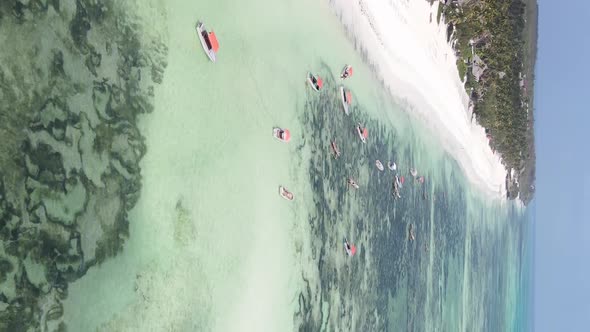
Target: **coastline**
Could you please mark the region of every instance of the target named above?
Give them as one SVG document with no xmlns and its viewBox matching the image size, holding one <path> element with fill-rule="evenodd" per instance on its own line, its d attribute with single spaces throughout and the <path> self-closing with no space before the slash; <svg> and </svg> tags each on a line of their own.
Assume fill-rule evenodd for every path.
<svg viewBox="0 0 590 332">
<path fill-rule="evenodd" d="M 294 3 L 260 1 L 239 5 L 233 2 L 151 1 L 102 4 L 85 0 L 46 5 L 44 15 L 33 1 L 24 10 L 25 23 L 20 25 L 6 14 L 0 21 L 14 49 L 0 66 L 0 92 L 12 108 L 0 110 L 9 119 L 1 129 L 9 152 L 27 149 L 7 154 L 0 176 L 0 236 L 6 244 L 0 251 L 0 330 L 109 331 L 177 330 L 181 331 L 396 330 L 507 330 L 506 323 L 514 320 L 515 282 L 520 277 L 522 227 L 517 210 L 504 200 L 488 199 L 465 177 L 460 164 L 428 130 L 437 131 L 436 107 L 451 89 L 454 101 L 468 112 L 461 85 L 451 80 L 455 69 L 440 48 L 429 49 L 424 71 L 411 65 L 393 68 L 419 77 L 399 85 L 407 95 L 399 95 L 395 104 L 385 81 L 375 80 L 375 68 L 349 39 L 327 2 L 306 1 Z M 221 47 L 217 64 L 211 63 L 200 46 L 193 26 L 198 18 L 218 34 Z M 414 39 L 395 41 L 414 51 L 438 35 L 427 29 Z M 325 88 L 319 93 L 313 92 L 303 78 L 308 70 L 323 76 Z M 352 90 L 354 100 L 349 115 L 343 112 L 338 85 Z M 272 138 L 271 128 L 285 125 L 292 133 L 289 145 Z M 407 175 L 401 199 L 392 198 L 392 181 L 399 175 Z M 355 78 L 342 82 L 337 76 L 344 62 L 355 65 Z M 366 144 L 359 141 L 354 125 L 361 121 L 370 131 Z M 343 237 L 358 246 L 356 257 L 349 257 L 343 249 Z M 376 169 L 374 161 L 397 161 L 397 171 Z M 285 186 L 297 197 L 290 203 L 278 195 L 277 185 Z M 411 180 L 408 168 L 416 166 L 427 182 Z M 337 141 L 343 156 L 333 159 L 329 142 Z M 419 53 L 398 54 L 399 63 L 409 62 Z M 28 53 L 30 45 L 40 45 L 35 57 L 15 56 Z M 357 191 L 345 185 L 349 176 L 360 183 Z M 254 21 L 250 19 L 265 11 L 274 13 Z M 40 99 L 21 98 L 32 90 Z M 439 81 L 451 83 L 437 91 Z M 261 57 L 261 45 L 270 46 Z M 468 143 L 460 133 L 455 139 Z M 77 49 L 67 46 L 78 40 Z"/>
<path fill-rule="evenodd" d="M 500 157 L 492 152 L 483 127 L 473 121 L 468 107 L 469 99 L 458 73 L 455 52 L 446 38 L 447 26 L 443 16 L 437 24 L 438 1 L 432 5 L 426 1 L 414 1 L 400 4 L 396 3 L 387 4 L 359 2 L 347 3 L 331 0 L 330 6 L 340 20 L 353 44 L 373 69 L 375 75 L 398 102 L 403 105 L 407 112 L 426 126 L 440 142 L 445 150 L 456 160 L 470 182 L 482 192 L 490 197 L 502 199 L 506 197 L 506 182 L 507 172 Z M 404 49 L 395 47 L 404 44 Z"/>
</svg>

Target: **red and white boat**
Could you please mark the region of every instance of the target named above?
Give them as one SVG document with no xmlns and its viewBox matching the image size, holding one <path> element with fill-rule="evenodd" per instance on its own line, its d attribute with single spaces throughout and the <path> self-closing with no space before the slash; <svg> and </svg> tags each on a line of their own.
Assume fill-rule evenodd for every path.
<svg viewBox="0 0 590 332">
<path fill-rule="evenodd" d="M 290 135 L 290 131 L 287 129 L 283 129 L 278 127 L 274 127 L 276 128 L 273 128 L 273 136 L 277 139 L 283 142 L 288 143 L 290 140 L 291 136 Z"/>
<path fill-rule="evenodd" d="M 344 242 L 344 246 L 346 254 L 350 257 L 354 256 L 356 253 L 356 247 L 353 245 L 348 243 L 347 239 L 345 237 Z"/>
<path fill-rule="evenodd" d="M 313 89 L 319 92 L 320 90 L 323 86 L 323 81 L 321 78 L 321 77 L 311 74 L 313 73 L 308 73 L 307 80 L 307 81 L 312 88 Z"/>
<path fill-rule="evenodd" d="M 366 139 L 368 138 L 368 131 L 366 127 L 363 128 L 359 122 L 356 127 L 356 131 L 359 137 L 363 143 L 366 143 Z"/>
<path fill-rule="evenodd" d="M 331 147 L 333 152 L 336 159 L 341 155 L 340 151 L 335 141 L 332 141 L 331 143 Z"/>
<path fill-rule="evenodd" d="M 293 193 L 292 193 L 282 186 L 279 186 L 279 192 L 280 196 L 289 201 L 293 201 L 294 199 L 294 197 Z"/>
<path fill-rule="evenodd" d="M 349 113 L 349 109 L 351 105 L 352 100 L 352 96 L 350 90 L 345 90 L 343 86 L 341 86 L 340 89 L 340 96 L 344 110 L 345 114 L 348 115 Z"/>
<path fill-rule="evenodd" d="M 342 78 L 340 79 L 345 79 L 352 76 L 353 72 L 352 66 L 348 65 L 346 65 L 343 69 L 340 77 Z"/>
<path fill-rule="evenodd" d="M 208 31 L 202 22 L 197 22 L 196 29 L 203 48 L 209 58 L 212 62 L 216 62 L 216 55 L 219 48 L 219 44 L 215 34 L 213 31 Z"/>
</svg>

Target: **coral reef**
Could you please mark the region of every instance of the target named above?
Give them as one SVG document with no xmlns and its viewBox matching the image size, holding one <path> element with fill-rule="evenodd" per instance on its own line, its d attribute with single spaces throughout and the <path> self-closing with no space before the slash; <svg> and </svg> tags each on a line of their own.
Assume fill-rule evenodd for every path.
<svg viewBox="0 0 590 332">
<path fill-rule="evenodd" d="M 161 82 L 166 65 L 167 49 L 162 39 L 144 33 L 133 12 L 117 1 L 64 0 L 12 0 L 0 2 L 0 37 L 3 47 L 0 59 L 0 232 L 0 331 L 66 331 L 66 325 L 58 320 L 63 312 L 61 302 L 67 295 L 68 284 L 84 275 L 89 268 L 117 254 L 129 233 L 128 211 L 138 202 L 141 186 L 139 162 L 146 151 L 144 140 L 137 126 L 138 116 L 152 111 L 154 85 Z"/>
</svg>

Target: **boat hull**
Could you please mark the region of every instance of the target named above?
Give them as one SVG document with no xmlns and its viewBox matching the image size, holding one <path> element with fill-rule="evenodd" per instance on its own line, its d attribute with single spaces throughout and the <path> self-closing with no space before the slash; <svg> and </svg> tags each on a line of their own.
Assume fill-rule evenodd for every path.
<svg viewBox="0 0 590 332">
<path fill-rule="evenodd" d="M 207 43 L 204 36 L 203 37 L 203 33 L 207 34 L 208 32 L 202 22 L 197 22 L 196 26 L 196 30 L 203 49 L 208 57 L 212 62 L 216 62 L 216 52 L 208 47 Z"/>
<path fill-rule="evenodd" d="M 388 163 L 388 167 L 391 171 L 395 171 L 396 169 L 397 168 L 395 163 L 390 162 Z"/>
<path fill-rule="evenodd" d="M 347 244 L 347 240 L 345 239 L 343 243 L 346 254 L 350 257 L 352 256 L 352 252 L 351 252 L 349 248 L 348 250 Z"/>
<path fill-rule="evenodd" d="M 346 65 L 343 69 L 341 73 L 340 79 L 345 79 L 349 77 L 350 76 L 345 76 L 345 75 L 347 71 L 351 66 L 350 65 Z"/>
<path fill-rule="evenodd" d="M 343 107 L 344 111 L 346 115 L 349 115 L 349 108 L 350 106 L 345 99 L 345 91 L 343 86 L 341 86 L 340 89 L 340 97 Z"/>
<path fill-rule="evenodd" d="M 288 141 L 280 137 L 280 131 L 283 129 L 276 127 L 274 128 L 273 129 L 273 137 L 282 142 L 283 142 L 287 143 Z"/>
<path fill-rule="evenodd" d="M 293 201 L 294 199 L 294 195 L 291 194 L 290 198 L 288 194 L 289 193 L 283 186 L 279 186 L 279 193 L 281 197 L 289 201 Z"/>
<path fill-rule="evenodd" d="M 362 143 L 366 143 L 366 140 L 362 133 L 362 131 L 360 125 L 357 125 L 356 128 L 357 133 L 362 142 Z"/>
<path fill-rule="evenodd" d="M 377 168 L 379 171 L 383 171 L 384 170 L 384 166 L 383 165 L 379 160 L 376 160 L 375 164 Z"/>
<path fill-rule="evenodd" d="M 311 88 L 317 92 L 319 92 L 319 90 L 315 85 L 313 82 L 313 75 L 310 73 L 308 73 L 307 77 L 307 81 Z"/>
</svg>

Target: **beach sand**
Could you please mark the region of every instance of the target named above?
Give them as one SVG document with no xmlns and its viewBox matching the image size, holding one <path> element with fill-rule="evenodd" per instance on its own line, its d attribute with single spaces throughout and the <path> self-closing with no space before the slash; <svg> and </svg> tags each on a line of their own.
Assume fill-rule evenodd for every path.
<svg viewBox="0 0 590 332">
<path fill-rule="evenodd" d="M 439 2 L 435 1 L 432 7 L 428 1 L 358 1 L 331 0 L 330 4 L 356 45 L 366 56 L 366 60 L 374 65 L 374 72 L 399 102 L 406 105 L 405 109 L 415 119 L 425 125 L 442 145 L 457 161 L 468 179 L 477 187 L 490 196 L 502 199 L 506 197 L 505 179 L 507 174 L 500 157 L 492 152 L 483 128 L 474 122 L 468 108 L 468 97 L 457 71 L 456 63 L 457 59 L 451 46 L 447 41 L 447 26 L 442 18 L 439 25 L 436 20 Z"/>
</svg>

